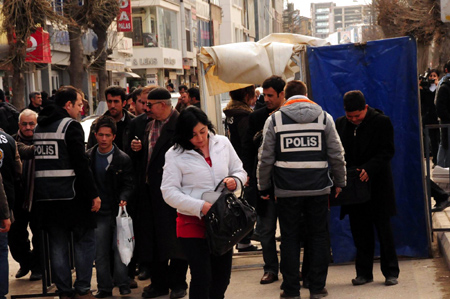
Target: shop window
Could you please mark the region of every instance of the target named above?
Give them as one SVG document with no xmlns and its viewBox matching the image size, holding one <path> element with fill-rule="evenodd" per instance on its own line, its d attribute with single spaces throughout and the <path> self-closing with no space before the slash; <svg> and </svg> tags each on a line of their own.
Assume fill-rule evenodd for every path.
<svg viewBox="0 0 450 299">
<path fill-rule="evenodd" d="M 169 10 L 158 7 L 158 18 L 159 36 L 158 40 L 159 46 L 167 48 L 179 49 L 178 40 L 178 22 L 177 13 Z"/>
<path fill-rule="evenodd" d="M 198 37 L 199 47 L 209 47 L 210 45 L 210 27 L 209 22 L 200 20 L 198 20 Z"/>
<path fill-rule="evenodd" d="M 125 32 L 125 37 L 132 38 L 133 42 L 133 46 L 140 46 L 144 45 L 144 38 L 142 28 L 142 17 L 140 16 L 133 16 L 133 31 L 131 32 Z"/>
</svg>

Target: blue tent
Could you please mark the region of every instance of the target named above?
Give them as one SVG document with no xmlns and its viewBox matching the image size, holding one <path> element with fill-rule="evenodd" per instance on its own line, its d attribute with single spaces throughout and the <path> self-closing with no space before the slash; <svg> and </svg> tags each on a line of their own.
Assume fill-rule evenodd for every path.
<svg viewBox="0 0 450 299">
<path fill-rule="evenodd" d="M 363 45 L 352 44 L 318 47 L 308 47 L 307 58 L 309 65 L 311 88 L 309 96 L 335 118 L 344 115 L 342 99 L 345 92 L 358 89 L 363 92 L 369 105 L 382 110 L 391 120 L 394 127 L 396 152 L 392 164 L 398 212 L 397 216 L 392 218 L 393 231 L 398 255 L 414 257 L 428 257 L 428 244 L 422 172 L 421 164 L 423 160 L 421 155 L 417 67 L 417 50 L 416 41 L 409 37 L 398 38 L 369 42 Z M 347 216 L 343 221 L 339 220 L 340 207 L 332 207 L 330 230 L 334 262 L 349 262 L 354 259 L 356 251 L 354 247 Z"/>
</svg>

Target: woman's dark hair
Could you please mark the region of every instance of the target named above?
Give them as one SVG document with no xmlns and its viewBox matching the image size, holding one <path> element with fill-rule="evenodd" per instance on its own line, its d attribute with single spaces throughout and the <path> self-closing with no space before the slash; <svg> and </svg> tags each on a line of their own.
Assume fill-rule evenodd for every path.
<svg viewBox="0 0 450 299">
<path fill-rule="evenodd" d="M 244 102 L 246 96 L 248 95 L 248 98 L 251 99 L 255 96 L 255 87 L 254 85 L 250 85 L 250 86 L 243 88 L 231 91 L 229 93 L 230 96 L 233 100 L 238 101 Z"/>
<path fill-rule="evenodd" d="M 206 125 L 211 133 L 215 134 L 214 126 L 212 124 L 205 113 L 200 109 L 194 106 L 189 106 L 181 112 L 177 120 L 174 137 L 173 136 L 174 145 L 175 149 L 181 148 L 183 150 L 191 150 L 195 148 L 190 141 L 193 137 L 193 130 L 195 126 L 199 123 Z"/>
</svg>

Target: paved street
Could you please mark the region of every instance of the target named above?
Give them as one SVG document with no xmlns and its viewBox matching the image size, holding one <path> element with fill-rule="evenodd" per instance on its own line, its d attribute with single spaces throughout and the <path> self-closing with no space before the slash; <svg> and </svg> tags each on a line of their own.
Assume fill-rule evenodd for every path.
<svg viewBox="0 0 450 299">
<path fill-rule="evenodd" d="M 403 298 L 414 299 L 443 299 L 450 298 L 450 272 L 447 268 L 444 261 L 435 248 L 435 258 L 418 260 L 402 259 L 400 263 L 401 272 L 398 286 L 384 287 L 384 280 L 379 269 L 379 263 L 374 264 L 374 282 L 363 286 L 353 287 L 350 280 L 355 277 L 353 264 L 330 266 L 327 284 L 330 299 L 379 299 Z M 240 254 L 233 257 L 233 270 L 231 278 L 231 283 L 226 294 L 226 298 L 274 299 L 279 298 L 281 279 L 281 274 L 279 281 L 269 285 L 260 285 L 259 280 L 262 275 L 262 256 L 258 254 Z M 10 294 L 38 293 L 41 289 L 41 282 L 30 282 L 27 277 L 15 280 L 14 276 L 18 269 L 18 264 L 10 257 Z M 150 283 L 148 281 L 139 282 L 139 288 L 135 290 L 128 296 L 119 296 L 117 288 L 114 291 L 115 298 L 141 298 L 142 288 Z M 302 299 L 309 298 L 309 291 L 301 289 Z M 93 276 L 92 289 L 96 289 L 95 276 Z M 169 296 L 158 298 L 167 299 Z"/>
</svg>

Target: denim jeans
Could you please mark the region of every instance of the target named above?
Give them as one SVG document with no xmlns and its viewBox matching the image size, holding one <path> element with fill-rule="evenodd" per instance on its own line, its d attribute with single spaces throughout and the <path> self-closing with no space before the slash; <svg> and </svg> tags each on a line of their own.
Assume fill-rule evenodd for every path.
<svg viewBox="0 0 450 299">
<path fill-rule="evenodd" d="M 129 285 L 128 273 L 128 268 L 121 260 L 117 245 L 117 230 L 113 222 L 114 218 L 110 215 L 97 215 L 97 228 L 95 229 L 96 243 L 96 254 L 95 261 L 97 277 L 98 290 L 101 291 L 111 292 L 115 284 L 120 287 Z M 110 253 L 112 248 L 114 255 L 114 284 L 111 275 Z"/>
<path fill-rule="evenodd" d="M 76 275 L 76 280 L 74 284 L 74 288 L 77 293 L 83 294 L 90 290 L 90 286 L 92 275 L 92 269 L 95 256 L 95 233 L 93 228 L 84 228 L 76 227 L 71 230 L 64 227 L 50 227 L 48 229 L 50 248 L 50 258 L 52 273 L 52 277 L 60 295 L 66 295 L 70 296 L 73 294 L 72 283 L 72 278 L 69 253 L 70 239 L 70 232 L 73 232 L 74 256 Z"/>
<path fill-rule="evenodd" d="M 6 294 L 8 294 L 9 290 L 9 280 L 8 282 L 9 276 L 8 278 L 9 274 L 8 251 L 8 233 L 0 233 L 0 299 L 6 299 Z"/>
<path fill-rule="evenodd" d="M 266 212 L 258 216 L 258 222 L 257 227 L 260 240 L 261 243 L 264 262 L 264 272 L 270 272 L 276 275 L 278 275 L 279 266 L 276 245 L 275 235 L 276 231 L 276 227 L 278 216 L 277 204 L 273 199 L 268 200 L 265 206 Z"/>
<path fill-rule="evenodd" d="M 325 287 L 328 269 L 330 254 L 330 248 L 328 228 L 328 194 L 324 195 L 284 198 L 278 198 L 279 217 L 281 233 L 281 267 L 283 276 L 284 290 L 287 295 L 294 296 L 298 296 L 300 288 L 299 280 L 300 252 L 300 246 L 302 235 L 302 220 L 300 216 L 304 212 L 307 231 L 307 253 L 310 266 L 308 276 L 310 284 L 310 292 L 317 292 L 321 290 Z"/>
</svg>

